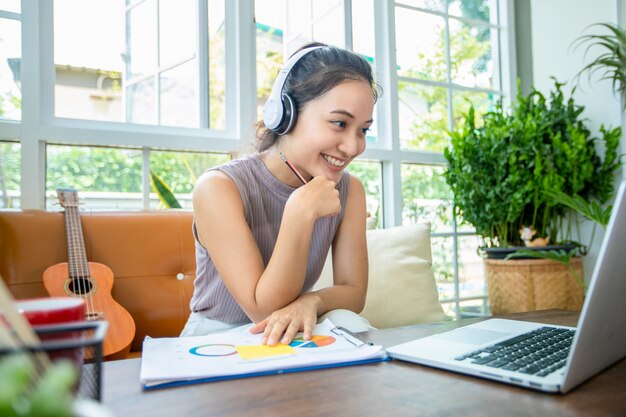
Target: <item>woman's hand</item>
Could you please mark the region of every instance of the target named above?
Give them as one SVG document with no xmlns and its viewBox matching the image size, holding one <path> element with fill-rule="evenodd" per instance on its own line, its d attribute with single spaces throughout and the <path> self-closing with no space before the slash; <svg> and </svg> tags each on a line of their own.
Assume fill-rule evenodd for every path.
<svg viewBox="0 0 626 417">
<path fill-rule="evenodd" d="M 298 331 L 303 331 L 303 339 L 307 340 L 311 338 L 313 329 L 317 322 L 317 296 L 312 293 L 307 293 L 299 297 L 294 301 L 285 307 L 276 311 L 250 329 L 250 333 L 259 333 L 263 331 L 262 343 L 271 346 L 278 343 L 289 344 L 293 339 Z"/>
<path fill-rule="evenodd" d="M 336 183 L 327 179 L 323 176 L 319 176 L 314 178 L 306 184 L 298 188 L 290 197 L 287 203 L 288 206 L 297 205 L 297 213 L 304 213 L 308 212 L 312 213 L 314 220 L 318 218 L 336 215 L 341 211 L 341 205 L 339 193 L 336 187 Z"/>
</svg>

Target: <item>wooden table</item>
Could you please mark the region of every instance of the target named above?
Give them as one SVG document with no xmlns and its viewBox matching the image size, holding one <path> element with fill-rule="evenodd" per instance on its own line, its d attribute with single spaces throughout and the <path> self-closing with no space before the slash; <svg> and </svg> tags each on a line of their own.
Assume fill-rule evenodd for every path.
<svg viewBox="0 0 626 417">
<path fill-rule="evenodd" d="M 200 416 L 361 416 L 577 416 L 626 416 L 626 360 L 621 361 L 567 394 L 547 394 L 468 376 L 461 375 L 396 360 L 389 362 L 313 371 L 207 383 L 143 392 L 139 382 L 140 358 L 104 363 L 103 402 L 117 417 Z M 469 319 L 459 321 L 412 326 L 368 332 L 363 335 L 375 343 L 389 346 L 484 319 Z M 578 313 L 550 310 L 541 312 L 524 313 L 506 316 L 508 318 L 572 326 L 576 325 Z"/>
</svg>

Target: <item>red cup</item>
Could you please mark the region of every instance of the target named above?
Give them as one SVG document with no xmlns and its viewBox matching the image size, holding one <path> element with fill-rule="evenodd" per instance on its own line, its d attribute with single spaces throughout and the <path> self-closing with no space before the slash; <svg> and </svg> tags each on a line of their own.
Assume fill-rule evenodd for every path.
<svg viewBox="0 0 626 417">
<path fill-rule="evenodd" d="M 85 302 L 82 298 L 64 297 L 51 297 L 47 298 L 39 298 L 16 300 L 15 304 L 17 309 L 28 321 L 36 330 L 37 326 L 58 324 L 82 321 L 85 319 Z M 47 352 L 52 360 L 57 360 L 63 358 L 68 359 L 74 362 L 79 369 L 83 361 L 83 348 L 72 349 L 49 351 Z M 40 338 L 43 342 L 62 339 L 73 340 L 77 340 L 81 338 L 81 331 L 67 332 L 52 333 L 48 335 L 41 335 Z"/>
<path fill-rule="evenodd" d="M 39 298 L 19 300 L 16 301 L 16 306 L 18 310 L 29 322 L 33 326 L 55 324 L 79 321 L 83 321 L 85 317 L 85 302 L 82 298 L 64 297 L 51 297 L 49 298 Z"/>
</svg>

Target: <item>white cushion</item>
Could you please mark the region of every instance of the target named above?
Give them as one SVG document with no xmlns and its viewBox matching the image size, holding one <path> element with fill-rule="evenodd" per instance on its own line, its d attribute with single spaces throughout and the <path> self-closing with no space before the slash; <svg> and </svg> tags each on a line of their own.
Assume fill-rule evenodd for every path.
<svg viewBox="0 0 626 417">
<path fill-rule="evenodd" d="M 443 309 L 438 301 L 438 294 L 434 275 L 432 271 L 432 261 L 430 239 L 430 223 L 423 223 L 396 227 L 387 229 L 367 230 L 367 237 L 369 264 L 369 282 L 365 307 L 361 315 L 368 319 L 373 326 L 379 328 L 388 328 L 427 322 L 442 321 L 444 317 Z M 313 289 L 325 288 L 332 285 L 332 258 L 330 253 L 319 280 Z"/>
</svg>

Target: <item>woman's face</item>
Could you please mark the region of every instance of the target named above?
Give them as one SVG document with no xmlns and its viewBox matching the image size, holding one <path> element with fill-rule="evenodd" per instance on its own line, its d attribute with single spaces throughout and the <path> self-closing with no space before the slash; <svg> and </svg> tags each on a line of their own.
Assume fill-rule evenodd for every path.
<svg viewBox="0 0 626 417">
<path fill-rule="evenodd" d="M 298 117 L 294 130 L 282 139 L 281 147 L 307 180 L 316 176 L 323 176 L 338 183 L 342 172 L 354 158 L 363 153 L 366 147 L 365 136 L 372 122 L 374 99 L 371 87 L 365 81 L 349 80 L 338 85 L 323 95 L 305 105 Z"/>
</svg>

